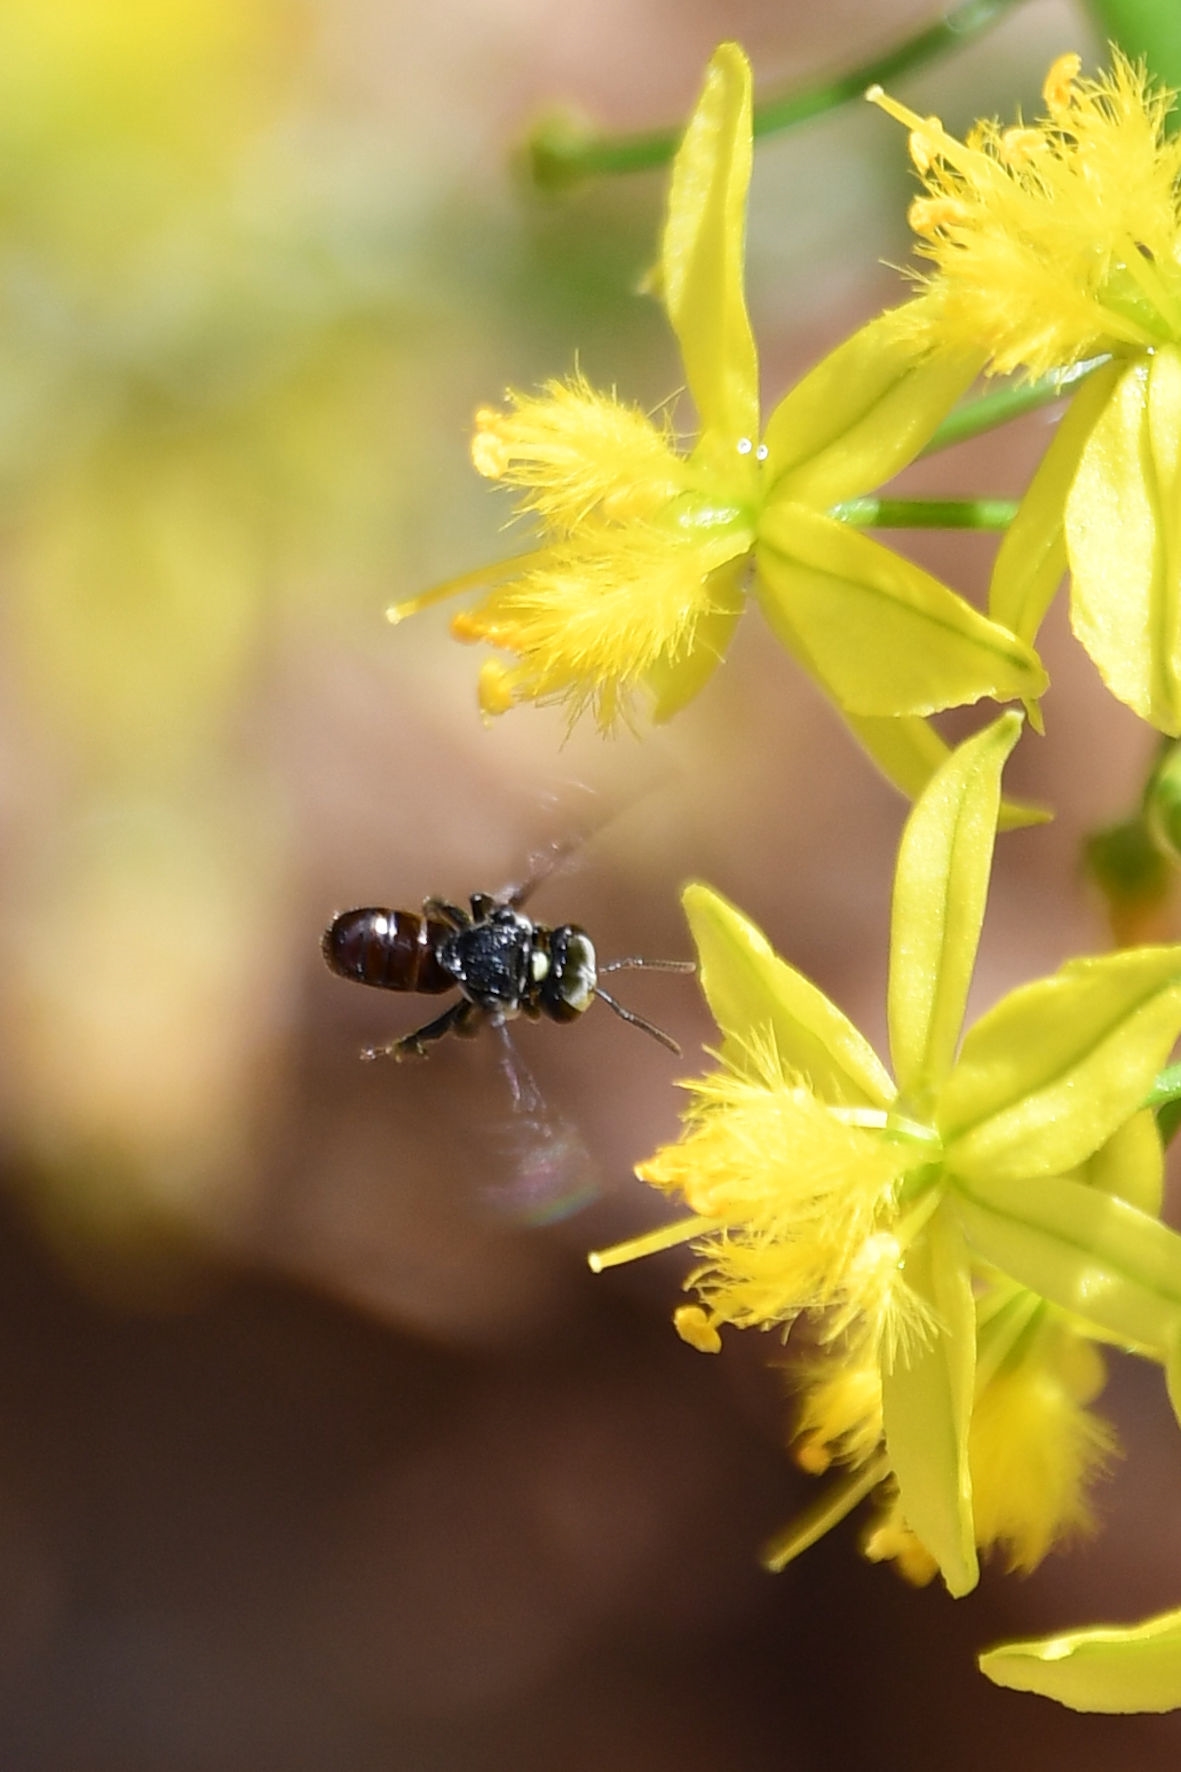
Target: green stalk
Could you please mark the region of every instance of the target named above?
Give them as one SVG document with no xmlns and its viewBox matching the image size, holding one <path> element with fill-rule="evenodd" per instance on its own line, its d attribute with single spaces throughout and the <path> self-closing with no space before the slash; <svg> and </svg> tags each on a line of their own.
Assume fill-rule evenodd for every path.
<svg viewBox="0 0 1181 1772">
<path fill-rule="evenodd" d="M 962 0 L 934 24 L 843 75 L 807 84 L 756 104 L 752 131 L 757 138 L 788 129 L 858 98 L 873 84 L 884 84 L 981 35 L 1010 11 L 1019 0 Z M 525 156 L 532 182 L 545 191 L 559 190 L 587 177 L 624 174 L 668 165 L 681 141 L 682 126 L 627 134 L 597 135 L 562 117 L 541 121 L 526 145 Z"/>
<path fill-rule="evenodd" d="M 921 453 L 925 456 L 968 440 L 1024 415 L 1049 405 L 1071 393 L 1088 377 L 1111 359 L 1104 354 L 1027 382 L 1009 383 L 966 402 L 947 416 Z"/>
<path fill-rule="evenodd" d="M 914 528 L 965 529 L 994 531 L 1006 529 L 1018 510 L 1018 500 L 998 498 L 952 499 L 930 498 L 920 499 L 867 497 L 845 501 L 833 507 L 830 514 L 853 527 L 897 529 Z"/>
<path fill-rule="evenodd" d="M 1173 1064 L 1160 1073 L 1144 1104 L 1156 1113 L 1158 1129 L 1163 1142 L 1167 1147 L 1181 1126 L 1181 1064 Z"/>
</svg>

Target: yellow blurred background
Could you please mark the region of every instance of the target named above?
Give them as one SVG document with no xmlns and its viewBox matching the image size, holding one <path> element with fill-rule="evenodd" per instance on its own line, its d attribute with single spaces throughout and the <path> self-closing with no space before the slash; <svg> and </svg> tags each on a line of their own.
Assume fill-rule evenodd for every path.
<svg viewBox="0 0 1181 1772">
<path fill-rule="evenodd" d="M 1172 1721 L 1088 1723 L 983 1685 L 971 1652 L 999 1635 L 1177 1604 L 1181 1552 L 1151 1531 L 1178 1506 L 1177 1454 L 1150 1374 L 1128 1373 L 1113 1405 L 1132 1452 L 1105 1540 L 1018 1588 L 995 1579 L 960 1608 L 860 1565 L 850 1530 L 774 1583 L 757 1572 L 757 1545 L 808 1497 L 784 1456 L 785 1403 L 764 1342 L 702 1362 L 667 1327 L 685 1265 L 678 1255 L 593 1280 L 582 1254 L 661 1215 L 629 1170 L 676 1126 L 674 1088 L 712 1032 L 691 982 L 635 977 L 619 993 L 686 1046 L 682 1065 L 600 1009 L 572 1029 L 524 1028 L 517 1045 L 551 1107 L 544 1165 L 522 1148 L 493 1044 L 444 1046 L 421 1068 L 358 1064 L 359 1047 L 408 1031 L 421 1005 L 352 988 L 324 971 L 317 939 L 335 910 L 499 889 L 550 844 L 586 839 L 535 900 L 544 921 L 585 921 L 603 954 L 686 954 L 676 892 L 696 875 L 734 896 L 875 1038 L 881 1034 L 889 886 L 902 809 L 752 617 L 710 691 L 664 732 L 608 744 L 528 708 L 485 730 L 475 709 L 475 663 L 435 612 L 393 631 L 386 604 L 511 549 L 506 509 L 469 469 L 465 436 L 475 406 L 573 367 L 648 406 L 676 392 L 677 360 L 656 305 L 636 295 L 660 226 L 662 180 L 649 174 L 540 201 L 513 177 L 512 153 L 534 116 L 561 100 L 616 129 L 683 117 L 715 41 L 740 37 L 766 89 L 852 63 L 931 17 L 917 0 L 495 0 L 102 0 L 0 0 L 0 1146 L 6 1182 L 0 1285 L 0 1767 L 27 1769 L 323 1769 L 742 1768 L 988 1766 L 1020 1740 L 1019 1766 L 1174 1765 L 1180 1737 Z M 760 146 L 751 224 L 750 295 L 769 394 L 898 291 L 907 182 L 900 143 L 867 107 Z M 1080 836 L 1133 801 L 1149 742 L 1106 698 L 1058 625 L 1050 634 L 1050 738 L 1020 757 L 1018 790 L 1055 803 L 1058 823 L 1003 846 L 978 990 L 981 1002 L 1105 938 L 1076 873 Z M 1037 0 L 956 60 L 907 82 L 907 100 L 954 120 L 1032 100 L 1051 56 L 1089 41 L 1068 0 Z M 924 484 L 949 491 L 1015 492 L 1045 442 L 1045 419 L 926 467 Z M 988 547 L 956 537 L 924 542 L 924 560 L 969 592 L 982 586 Z"/>
</svg>

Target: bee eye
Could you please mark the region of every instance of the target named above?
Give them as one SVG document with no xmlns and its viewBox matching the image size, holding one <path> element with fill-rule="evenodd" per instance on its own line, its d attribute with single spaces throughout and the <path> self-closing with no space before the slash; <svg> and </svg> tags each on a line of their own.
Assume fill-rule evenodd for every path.
<svg viewBox="0 0 1181 1772">
<path fill-rule="evenodd" d="M 572 1009 L 580 1013 L 588 1007 L 594 995 L 597 973 L 595 951 L 590 939 L 582 931 L 572 932 L 567 942 L 557 984 L 560 997 Z"/>
</svg>

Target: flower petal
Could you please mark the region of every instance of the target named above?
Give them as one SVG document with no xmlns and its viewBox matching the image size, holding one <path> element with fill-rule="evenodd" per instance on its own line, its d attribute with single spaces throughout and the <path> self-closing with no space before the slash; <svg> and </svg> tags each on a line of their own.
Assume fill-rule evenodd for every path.
<svg viewBox="0 0 1181 1772">
<path fill-rule="evenodd" d="M 989 593 L 989 616 L 1032 645 L 1042 620 L 1067 569 L 1065 505 L 1085 445 L 1123 370 L 1114 362 L 1095 372 L 1079 389 L 1059 424 L 996 555 Z"/>
<path fill-rule="evenodd" d="M 746 204 L 752 161 L 750 65 L 739 46 L 726 42 L 715 51 L 708 68 L 705 85 L 674 162 L 661 258 L 663 298 L 680 346 L 687 382 L 704 432 L 718 432 L 729 442 L 758 435 L 758 380 L 756 351 L 745 304 L 743 270 Z"/>
<path fill-rule="evenodd" d="M 990 696 L 1000 700 L 1038 698 L 1048 681 L 1036 654 L 1006 630 L 990 622 L 921 568 L 866 536 L 804 506 L 780 504 L 764 513 L 756 548 L 757 586 L 767 618 L 777 635 L 842 707 L 861 715 L 925 714 Z"/>
<path fill-rule="evenodd" d="M 927 1303 L 937 1328 L 927 1344 L 883 1374 L 883 1414 L 887 1452 L 899 1486 L 900 1508 L 905 1521 L 938 1563 L 949 1592 L 958 1597 L 972 1590 L 978 1579 L 968 1457 L 968 1433 L 974 1392 L 976 1321 L 969 1264 L 958 1225 L 941 1209 L 932 1220 L 924 1237 L 908 1251 L 904 1269 L 906 1283 Z"/>
<path fill-rule="evenodd" d="M 1119 1128 L 1087 1161 L 1078 1172 L 1078 1179 L 1087 1185 L 1113 1195 L 1155 1218 L 1161 1213 L 1164 1185 L 1164 1151 L 1155 1113 L 1145 1108 Z"/>
<path fill-rule="evenodd" d="M 881 717 L 856 715 L 842 708 L 842 718 L 852 734 L 882 775 L 909 799 L 915 800 L 950 753 L 950 748 L 928 721 L 918 716 Z M 1001 803 L 997 826 L 1003 831 L 1049 822 L 1052 815 L 1048 810 L 1028 803 L 1006 799 Z"/>
<path fill-rule="evenodd" d="M 1091 1627 L 1040 1639 L 1006 1644 L 979 1656 L 980 1670 L 998 1686 L 1044 1695 L 1078 1711 L 1114 1713 L 1161 1712 L 1181 1707 L 1181 1611 L 1177 1609 L 1129 1627 Z"/>
<path fill-rule="evenodd" d="M 904 1110 L 921 1116 L 951 1069 L 959 1037 L 983 919 L 999 812 L 1001 771 L 1021 732 L 1021 715 L 1009 712 L 953 752 L 918 800 L 906 824 L 900 846 L 894 886 L 888 1001 L 891 1054 Z"/>
<path fill-rule="evenodd" d="M 932 352 L 929 334 L 912 324 L 909 306 L 881 314 L 838 346 L 788 392 L 770 417 L 765 431 L 770 497 L 822 508 L 882 485 L 913 460 L 982 368 L 986 353 Z"/>
<path fill-rule="evenodd" d="M 1014 991 L 978 1021 L 965 1038 L 959 1059 L 942 1091 L 936 1113 L 950 1170 L 970 1178 L 1027 1178 L 1065 1174 L 1087 1158 L 1139 1109 L 1181 1030 L 1181 946 L 1136 949 L 1069 963 L 1054 975 Z"/>
<path fill-rule="evenodd" d="M 1066 505 L 1065 531 L 1072 575 L 1072 626 L 1112 693 L 1164 733 L 1181 734 L 1181 347 L 1170 345 L 1125 369 L 1086 443 Z"/>
<path fill-rule="evenodd" d="M 656 723 L 667 721 L 699 693 L 723 659 L 745 605 L 745 583 L 748 567 L 747 556 L 743 556 L 715 570 L 708 578 L 709 609 L 697 618 L 689 645 L 675 657 L 665 656 L 646 672 L 645 684 L 655 700 L 650 715 Z"/>
<path fill-rule="evenodd" d="M 804 1077 L 821 1098 L 839 1103 L 885 1107 L 895 1094 L 889 1077 L 865 1039 L 821 991 L 775 954 L 763 934 L 733 906 L 705 885 L 693 883 L 683 893 L 684 908 L 699 955 L 701 984 L 714 1017 L 725 1038 L 724 1057 L 741 1070 L 749 1067 L 752 1042 L 771 1034 L 783 1065 Z"/>
<path fill-rule="evenodd" d="M 1121 1200 L 1066 1176 L 1026 1179 L 983 1177 L 954 1182 L 953 1194 L 966 1237 L 978 1255 L 1014 1279 L 1120 1342 L 1163 1357 L 1181 1327 L 1181 1237 L 1156 1219 Z"/>
</svg>

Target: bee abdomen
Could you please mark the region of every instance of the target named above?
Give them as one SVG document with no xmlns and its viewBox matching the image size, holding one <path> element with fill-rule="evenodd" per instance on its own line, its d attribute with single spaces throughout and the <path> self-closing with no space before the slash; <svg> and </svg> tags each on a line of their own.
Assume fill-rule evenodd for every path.
<svg viewBox="0 0 1181 1772">
<path fill-rule="evenodd" d="M 378 908 L 360 908 L 344 912 L 334 919 L 322 937 L 322 951 L 329 968 L 342 977 L 378 988 L 428 994 L 440 993 L 454 988 L 456 981 L 437 961 L 435 935 L 449 932 L 446 925 L 438 926 L 419 913 Z"/>
</svg>

